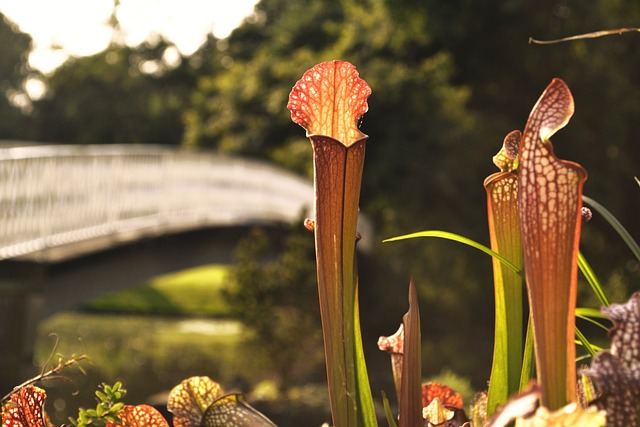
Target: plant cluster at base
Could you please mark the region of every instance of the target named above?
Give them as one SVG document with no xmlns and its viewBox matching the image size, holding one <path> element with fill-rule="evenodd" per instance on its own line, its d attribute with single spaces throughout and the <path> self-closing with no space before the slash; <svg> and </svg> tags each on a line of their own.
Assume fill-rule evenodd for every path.
<svg viewBox="0 0 640 427">
<path fill-rule="evenodd" d="M 242 393 L 224 393 L 220 385 L 207 377 L 192 377 L 183 381 L 171 390 L 168 400 L 167 408 L 173 415 L 173 426 L 178 427 L 275 427 L 274 423 L 247 403 Z M 122 400 L 127 394 L 121 383 L 117 382 L 112 386 L 105 384 L 95 393 L 98 404 L 95 409 L 80 409 L 78 419 L 69 419 L 75 427 L 101 426 L 112 427 L 169 427 L 169 423 L 156 408 L 145 404 L 135 405 L 126 405 Z M 34 385 L 27 385 L 12 393 L 7 403 L 3 405 L 2 416 L 2 427 L 53 427 L 45 411 L 46 392 Z"/>
<path fill-rule="evenodd" d="M 478 244 L 472 244 L 493 256 L 496 321 L 494 357 L 488 393 L 476 401 L 470 422 L 460 407 L 445 405 L 436 397 L 434 406 L 421 400 L 421 339 L 417 295 L 413 281 L 409 287 L 409 309 L 398 332 L 393 337 L 382 337 L 379 342 L 380 349 L 390 352 L 398 403 L 398 415 L 394 418 L 385 394 L 383 399 L 388 425 L 404 427 L 473 425 L 504 426 L 517 419 L 524 425 L 546 426 L 565 425 L 618 425 L 617 418 L 635 421 L 639 390 L 635 371 L 621 364 L 615 353 L 600 353 L 593 362 L 602 365 L 593 378 L 625 385 L 617 392 L 600 383 L 599 407 L 582 408 L 578 406 L 575 336 L 593 356 L 597 351 L 576 328 L 576 315 L 587 316 L 576 308 L 578 264 L 603 304 L 609 304 L 595 276 L 579 251 L 581 224 L 591 216 L 582 205 L 582 190 L 588 174 L 579 164 L 556 158 L 549 138 L 568 123 L 574 111 L 573 97 L 566 84 L 557 78 L 550 83 L 534 106 L 523 131 L 512 131 L 505 139 L 503 148 L 493 160 L 502 171 L 487 178 L 485 185 L 488 203 L 491 249 Z M 368 137 L 358 129 L 359 120 L 368 108 L 366 100 L 371 91 L 351 64 L 336 60 L 319 64 L 306 72 L 291 90 L 288 106 L 293 121 L 306 130 L 314 151 L 315 216 L 311 229 L 315 235 L 318 282 L 330 400 L 334 426 L 339 427 L 373 427 L 378 424 L 372 413 L 373 405 L 359 331 L 357 267 L 354 258 L 359 198 L 365 147 Z M 523 281 L 526 287 L 530 315 L 527 335 L 523 337 Z M 423 232 L 392 239 L 433 236 L 445 238 L 444 232 Z M 527 389 L 535 365 L 537 380 Z M 630 335 L 638 342 L 640 333 L 635 331 Z"/>
<path fill-rule="evenodd" d="M 485 179 L 491 248 L 443 231 L 426 231 L 390 239 L 397 240 L 418 237 L 440 237 L 466 243 L 493 256 L 496 320 L 493 364 L 487 392 L 479 393 L 466 416 L 461 395 L 442 383 L 422 383 L 421 326 L 416 285 L 411 281 L 408 288 L 408 309 L 396 334 L 378 339 L 379 349 L 390 353 L 398 410 L 395 415 L 384 392 L 381 397 L 389 427 L 506 427 L 514 422 L 521 427 L 591 426 L 637 427 L 640 396 L 640 293 L 635 293 L 627 303 L 611 305 L 579 248 L 581 226 L 586 216 L 581 192 L 588 173 L 578 164 L 556 158 L 549 138 L 568 123 L 574 111 L 573 97 L 564 81 L 554 78 L 533 107 L 523 131 L 510 131 L 493 163 L 501 170 Z M 356 253 L 359 200 L 367 136 L 358 129 L 359 118 L 367 111 L 370 88 L 350 63 L 336 60 L 321 63 L 306 72 L 291 90 L 288 106 L 293 121 L 305 128 L 313 149 L 314 163 L 315 218 L 304 223 L 314 233 L 317 280 L 331 415 L 334 427 L 377 427 L 378 422 L 365 361 L 360 326 Z M 172 388 L 167 404 L 175 427 L 275 427 L 274 423 L 247 403 L 242 393 L 224 393 L 220 385 L 208 377 L 194 376 Z M 82 409 L 71 423 L 77 427 L 170 427 L 166 419 L 153 406 L 124 404 L 126 392 L 119 382 L 96 391 L 96 409 Z M 2 427 L 51 427 L 45 411 L 46 391 L 33 385 L 81 359 L 75 357 L 70 363 L 59 362 L 58 367 L 21 384 L 2 400 Z M 612 347 L 607 351 L 593 347 L 576 327 L 576 316 L 588 319 L 606 317 L 615 324 L 609 332 Z M 584 274 L 603 306 L 600 315 L 593 309 L 576 308 L 578 268 Z M 589 368 L 576 373 L 576 339 L 593 358 Z M 634 253 L 640 254 L 637 244 L 616 225 Z M 523 293 L 526 288 L 530 319 L 525 323 Z M 536 379 L 531 378 L 535 365 Z"/>
</svg>

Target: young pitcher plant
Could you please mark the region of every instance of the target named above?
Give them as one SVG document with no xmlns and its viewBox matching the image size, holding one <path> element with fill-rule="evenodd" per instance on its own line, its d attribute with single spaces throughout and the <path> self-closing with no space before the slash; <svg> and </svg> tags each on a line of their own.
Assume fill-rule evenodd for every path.
<svg viewBox="0 0 640 427">
<path fill-rule="evenodd" d="M 293 88 L 290 94 L 288 106 L 293 121 L 304 128 L 312 144 L 314 156 L 315 219 L 314 225 L 319 299 L 324 340 L 329 393 L 333 422 L 336 427 L 359 426 L 376 426 L 376 421 L 362 348 L 359 321 L 357 272 L 355 262 L 359 196 L 367 137 L 357 126 L 358 120 L 368 110 L 367 99 L 372 89 L 360 78 L 354 66 L 346 62 L 335 60 L 319 64 L 306 72 Z"/>
<path fill-rule="evenodd" d="M 492 369 L 487 399 L 487 411 L 489 416 L 499 404 L 504 404 L 508 397 L 519 390 L 523 358 L 523 340 L 522 336 L 523 314 L 523 290 L 522 277 L 517 272 L 503 264 L 499 259 L 493 257 L 495 309 L 495 333 Z M 502 170 L 493 174 L 485 180 L 484 185 L 487 195 L 488 214 L 491 249 L 500 254 L 518 268 L 522 268 L 522 242 L 520 232 L 518 214 L 518 177 L 516 172 L 518 164 L 518 154 L 522 135 L 520 131 L 512 131 L 505 137 L 501 151 L 494 158 L 494 164 Z"/>
</svg>

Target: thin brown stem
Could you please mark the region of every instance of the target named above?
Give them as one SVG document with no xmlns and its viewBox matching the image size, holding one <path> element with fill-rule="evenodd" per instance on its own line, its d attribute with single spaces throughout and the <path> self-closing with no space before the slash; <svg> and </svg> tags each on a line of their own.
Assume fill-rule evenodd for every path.
<svg viewBox="0 0 640 427">
<path fill-rule="evenodd" d="M 538 40 L 531 37 L 529 39 L 529 44 L 537 44 L 544 45 L 553 44 L 570 41 L 585 39 L 598 38 L 611 35 L 619 35 L 624 33 L 633 32 L 640 32 L 640 28 L 618 28 L 620 29 L 607 30 L 599 31 L 577 35 L 572 36 L 558 39 L 550 40 Z"/>
<path fill-rule="evenodd" d="M 88 359 L 87 355 L 84 354 L 79 356 L 74 356 L 70 359 L 66 361 L 60 359 L 57 365 L 51 369 L 25 381 L 12 389 L 8 394 L 4 396 L 0 399 L 0 403 L 4 402 L 9 399 L 11 395 L 22 388 L 36 383 L 40 381 L 46 380 L 55 377 L 68 367 L 73 365 L 83 360 Z"/>
</svg>

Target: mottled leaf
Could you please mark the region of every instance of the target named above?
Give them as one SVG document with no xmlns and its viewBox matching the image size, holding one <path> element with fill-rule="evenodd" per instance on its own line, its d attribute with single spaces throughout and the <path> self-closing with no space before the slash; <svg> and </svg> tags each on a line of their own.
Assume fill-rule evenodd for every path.
<svg viewBox="0 0 640 427">
<path fill-rule="evenodd" d="M 13 393 L 2 412 L 2 427 L 47 427 L 49 424 L 44 409 L 46 397 L 45 391 L 35 386 L 30 385 L 20 388 L 17 392 Z"/>
<path fill-rule="evenodd" d="M 495 314 L 495 324 L 493 360 L 487 399 L 488 417 L 492 414 L 497 406 L 506 402 L 508 396 L 518 391 L 523 357 L 523 307 L 522 298 L 523 290 L 522 277 L 504 265 L 497 259 L 493 257 Z M 519 224 L 518 201 L 518 176 L 514 171 L 517 167 L 517 155 L 521 140 L 521 132 L 516 130 L 509 133 L 504 139 L 502 149 L 494 158 L 494 163 L 503 171 L 491 175 L 485 180 L 484 185 L 487 195 L 487 206 L 491 248 L 518 267 L 522 268 L 522 244 Z"/>
<path fill-rule="evenodd" d="M 640 402 L 640 367 L 637 363 L 635 367 L 624 365 L 619 358 L 607 351 L 602 351 L 593 358 L 591 366 L 587 373 L 596 384 L 600 394 L 595 403 L 598 408 L 606 410 L 607 418 L 607 426 L 612 427 L 636 426 L 638 418 L 638 402 Z"/>
<path fill-rule="evenodd" d="M 366 137 L 358 128 L 358 120 L 368 109 L 367 98 L 371 93 L 371 89 L 364 80 L 360 79 L 355 67 L 347 62 L 335 60 L 333 61 L 320 63 L 305 73 L 292 89 L 287 107 L 291 112 L 291 117 L 293 121 L 301 126 L 307 131 L 307 135 L 322 135 L 330 137 L 347 146 Z"/>
<path fill-rule="evenodd" d="M 549 139 L 553 134 L 566 125 L 574 111 L 573 98 L 566 84 L 561 79 L 554 79 L 542 94 L 531 113 L 524 131 L 519 156 L 518 183 L 518 204 L 521 234 L 523 242 L 525 271 L 534 335 L 537 373 L 542 393 L 543 404 L 553 410 L 564 406 L 567 402 L 576 400 L 575 346 L 574 342 L 578 247 L 581 222 L 582 188 L 587 176 L 585 170 L 578 164 L 558 159 L 553 153 L 553 148 Z"/>
<path fill-rule="evenodd" d="M 389 353 L 391 358 L 392 370 L 397 397 L 400 395 L 400 388 L 402 377 L 402 371 L 404 348 L 404 325 L 401 323 L 399 329 L 392 335 L 387 337 L 383 336 L 379 337 L 378 342 L 378 346 L 381 351 L 385 351 Z"/>
<path fill-rule="evenodd" d="M 366 82 L 359 78 L 354 66 L 343 61 L 331 61 L 317 65 L 305 73 L 291 91 L 288 106 L 293 121 L 306 129 L 314 150 L 315 230 L 316 256 L 320 308 L 325 347 L 328 386 L 333 422 L 336 427 L 376 423 L 361 344 L 357 298 L 357 271 L 355 267 L 355 251 L 361 182 L 367 136 L 358 130 L 357 122 L 367 110 L 367 98 L 371 91 Z"/>
<path fill-rule="evenodd" d="M 208 408 L 204 415 L 202 422 L 202 427 L 275 427 L 275 424 L 261 413 L 248 404 L 245 400 L 243 395 L 238 393 L 230 393 L 219 398 Z"/>
<path fill-rule="evenodd" d="M 518 167 L 517 158 L 522 137 L 522 133 L 518 130 L 514 130 L 508 134 L 504 139 L 502 148 L 493 158 L 493 163 L 503 172 L 508 172 L 515 171 Z"/>
<path fill-rule="evenodd" d="M 623 364 L 628 365 L 635 363 L 640 363 L 640 293 L 635 293 L 626 304 L 613 304 L 607 307 L 602 307 L 601 312 L 607 316 L 615 325 L 610 329 L 609 334 L 611 342 L 611 353 L 619 358 Z"/>
<path fill-rule="evenodd" d="M 130 405 L 126 405 L 118 414 L 121 421 L 120 426 L 125 427 L 169 427 L 168 423 L 159 411 L 150 405 L 142 404 L 137 406 Z"/>
<path fill-rule="evenodd" d="M 613 304 L 600 310 L 611 319 L 614 325 L 609 332 L 611 343 L 611 350 L 598 353 L 592 361 L 591 367 L 585 372 L 597 385 L 598 397 L 595 401 L 597 407 L 606 410 L 607 416 L 607 425 L 611 427 L 636 426 L 638 419 L 638 404 L 640 400 L 640 293 L 635 293 L 626 304 Z"/>
<path fill-rule="evenodd" d="M 168 400 L 167 409 L 174 415 L 173 422 L 174 426 L 179 427 L 200 427 L 201 422 L 204 414 L 211 404 L 223 394 L 221 386 L 208 377 L 199 376 L 195 376 L 183 381 L 171 390 Z"/>
<path fill-rule="evenodd" d="M 422 404 L 423 408 L 428 406 L 434 399 L 439 399 L 442 405 L 462 409 L 464 405 L 462 395 L 448 386 L 437 382 L 423 383 L 421 388 L 422 394 Z"/>
</svg>

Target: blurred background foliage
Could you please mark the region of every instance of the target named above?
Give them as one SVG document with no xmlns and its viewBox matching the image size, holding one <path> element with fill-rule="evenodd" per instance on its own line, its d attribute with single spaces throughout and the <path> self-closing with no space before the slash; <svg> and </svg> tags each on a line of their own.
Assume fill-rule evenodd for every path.
<svg viewBox="0 0 640 427">
<path fill-rule="evenodd" d="M 40 75 L 25 63 L 30 41 L 9 22 L 0 18 L 0 91 L 0 137 L 63 143 L 143 143 L 180 144 L 270 160 L 305 175 L 311 175 L 311 151 L 302 129 L 291 122 L 286 107 L 289 90 L 304 71 L 319 62 L 336 58 L 352 62 L 373 90 L 361 129 L 370 136 L 360 205 L 376 226 L 376 239 L 427 229 L 445 229 L 488 243 L 483 179 L 496 170 L 491 161 L 508 131 L 523 128 L 531 108 L 552 77 L 564 78 L 574 94 L 577 112 L 568 127 L 553 138 L 558 156 L 580 162 L 591 175 L 584 192 L 609 208 L 635 237 L 640 236 L 640 191 L 632 177 L 640 175 L 640 34 L 631 34 L 545 46 L 528 44 L 529 37 L 551 39 L 603 29 L 639 26 L 640 2 L 613 0 L 506 0 L 498 2 L 418 0 L 261 0 L 252 15 L 226 39 L 210 39 L 190 57 L 180 56 L 169 42 L 162 40 L 133 47 L 115 44 L 96 56 L 72 58 L 50 75 Z M 492 345 L 493 297 L 490 259 L 450 242 L 424 240 L 375 245 L 374 261 L 361 265 L 364 332 L 372 349 L 379 334 L 392 334 L 406 309 L 406 292 L 410 275 L 419 287 L 423 324 L 425 376 L 446 368 L 471 379 L 477 389 L 488 379 Z M 640 268 L 608 226 L 598 217 L 584 227 L 582 249 L 616 303 L 638 288 Z M 39 79 L 47 89 L 40 99 L 29 99 L 24 96 L 24 79 Z M 584 285 L 579 296 L 583 305 L 598 305 Z M 245 259 L 243 275 L 256 274 L 256 267 Z M 280 296 L 272 271 L 265 279 Z M 250 304 L 250 300 L 235 298 L 237 304 Z"/>
</svg>

